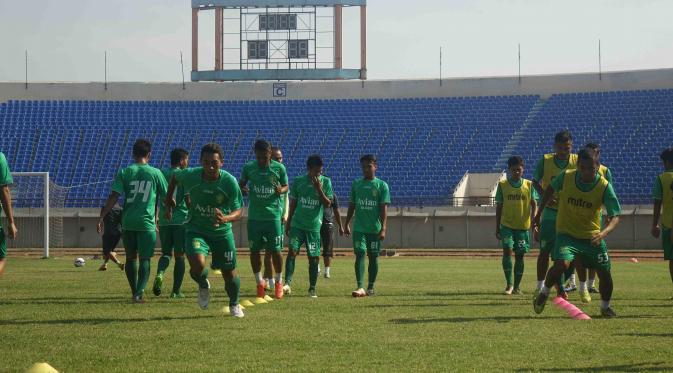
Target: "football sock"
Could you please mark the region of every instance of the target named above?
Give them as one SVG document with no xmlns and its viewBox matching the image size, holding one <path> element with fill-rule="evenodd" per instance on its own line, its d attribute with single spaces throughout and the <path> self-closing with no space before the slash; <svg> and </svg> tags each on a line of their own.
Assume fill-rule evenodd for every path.
<svg viewBox="0 0 673 373">
<path fill-rule="evenodd" d="M 290 285 L 292 281 L 294 270 L 295 270 L 296 256 L 290 255 L 288 255 L 286 259 L 285 266 L 285 284 Z"/>
<path fill-rule="evenodd" d="M 311 289 L 315 289 L 318 277 L 318 272 L 319 260 L 316 256 L 316 258 L 311 257 L 310 259 L 309 257 L 309 284 Z"/>
<path fill-rule="evenodd" d="M 132 295 L 135 295 L 136 293 L 138 279 L 137 278 L 138 266 L 137 259 L 128 259 L 125 268 L 125 273 L 127 277 L 128 282 L 131 289 Z"/>
<path fill-rule="evenodd" d="M 181 286 L 184 278 L 185 270 L 185 258 L 182 256 L 175 258 L 174 270 L 173 287 L 172 292 L 176 294 L 180 292 Z"/>
<path fill-rule="evenodd" d="M 257 286 L 263 283 L 262 274 L 261 272 L 258 272 L 254 273 L 254 274 Z"/>
<path fill-rule="evenodd" d="M 229 303 L 230 307 L 239 304 L 240 284 L 240 278 L 241 277 L 237 276 L 232 279 L 228 281 L 225 280 L 225 289 L 229 297 Z"/>
<path fill-rule="evenodd" d="M 166 255 L 162 255 L 158 261 L 157 274 L 164 273 L 167 268 L 168 268 L 170 261 L 171 256 Z"/>
<path fill-rule="evenodd" d="M 357 285 L 358 289 L 363 288 L 363 282 L 365 267 L 365 254 L 363 253 L 356 253 L 356 257 L 354 266 L 356 277 Z"/>
<path fill-rule="evenodd" d="M 375 284 L 379 268 L 378 261 L 378 256 L 370 256 L 369 258 L 368 271 L 368 278 L 369 280 L 368 289 L 373 289 Z"/>
<path fill-rule="evenodd" d="M 207 282 L 209 272 L 208 268 L 204 268 L 202 272 L 200 274 L 196 275 L 190 271 L 190 275 L 194 281 L 195 281 L 199 284 L 199 288 L 204 289 L 209 287 L 208 280 Z"/>
<path fill-rule="evenodd" d="M 138 273 L 138 282 L 136 292 L 136 296 L 142 296 L 147 285 L 150 275 L 150 258 L 140 258 L 140 267 Z"/>
<path fill-rule="evenodd" d="M 503 255 L 502 258 L 502 266 L 507 285 L 507 287 L 513 286 L 512 285 L 512 257 L 509 255 Z"/>
<path fill-rule="evenodd" d="M 518 289 L 520 288 L 520 284 L 524 273 L 524 266 L 525 264 L 523 255 L 518 255 L 515 257 L 514 270 L 514 288 Z"/>
</svg>

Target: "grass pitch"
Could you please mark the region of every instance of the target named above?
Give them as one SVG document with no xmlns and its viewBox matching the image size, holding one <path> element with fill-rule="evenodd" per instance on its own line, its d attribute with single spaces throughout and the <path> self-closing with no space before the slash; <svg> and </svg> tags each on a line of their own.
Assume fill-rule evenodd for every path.
<svg viewBox="0 0 673 373">
<path fill-rule="evenodd" d="M 600 319 L 598 296 L 590 305 L 581 305 L 575 293 L 569 299 L 595 319 L 577 322 L 550 304 L 542 315 L 533 314 L 531 303 L 535 264 L 531 255 L 525 266 L 524 296 L 501 296 L 504 285 L 499 258 L 476 259 L 460 258 L 382 258 L 376 297 L 354 299 L 349 296 L 354 287 L 353 257 L 336 258 L 330 281 L 320 277 L 317 300 L 306 297 L 308 273 L 306 257 L 298 259 L 292 295 L 284 300 L 248 308 L 244 319 L 235 319 L 220 313 L 226 302 L 223 281 L 211 274 L 214 298 L 208 311 L 201 311 L 196 304 L 196 286 L 188 276 L 183 287 L 187 299 L 169 300 L 172 264 L 167 274 L 162 297 L 147 294 L 147 305 L 132 305 L 124 273 L 112 266 L 107 272 L 97 272 L 100 261 L 90 259 L 84 268 L 75 268 L 71 256 L 47 260 L 10 258 L 4 278 L 0 279 L 0 371 L 23 371 L 33 363 L 45 361 L 63 372 L 293 371 L 550 371 L 559 372 L 583 370 L 628 372 L 673 370 L 673 301 L 668 300 L 673 293 L 665 262 L 655 261 L 636 263 L 621 261 L 613 263 L 615 290 L 613 303 L 618 319 Z M 243 299 L 251 299 L 255 291 L 247 257 L 239 257 Z"/>
</svg>

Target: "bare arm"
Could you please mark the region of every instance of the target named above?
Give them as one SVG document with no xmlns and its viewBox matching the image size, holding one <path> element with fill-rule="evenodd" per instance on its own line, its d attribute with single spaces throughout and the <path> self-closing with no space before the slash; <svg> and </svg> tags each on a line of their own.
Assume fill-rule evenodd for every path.
<svg viewBox="0 0 673 373">
<path fill-rule="evenodd" d="M 173 209 L 176 205 L 176 202 L 173 196 L 174 196 L 178 183 L 177 179 L 173 175 L 170 181 L 168 187 L 166 195 L 165 206 L 166 207 L 165 216 L 169 221 L 172 220 L 172 215 Z"/>
<path fill-rule="evenodd" d="M 248 180 L 245 178 L 241 178 L 239 182 L 239 188 L 240 188 L 242 193 L 244 196 L 248 194 L 249 192 L 247 185 Z"/>
<path fill-rule="evenodd" d="M 607 224 L 604 229 L 592 237 L 591 241 L 593 245 L 597 246 L 604 239 L 615 229 L 619 222 L 619 216 L 612 217 L 607 217 Z"/>
<path fill-rule="evenodd" d="M 344 229 L 342 223 L 342 221 L 339 209 L 336 206 L 332 205 L 331 207 L 333 211 L 334 216 L 337 224 L 339 228 L 339 234 L 342 235 L 344 234 Z"/>
<path fill-rule="evenodd" d="M 7 218 L 8 222 L 8 233 L 10 238 L 12 239 L 16 238 L 18 231 L 15 225 L 11 198 L 11 194 L 10 189 L 8 185 L 3 185 L 1 188 L 0 199 L 2 203 L 3 209 Z"/>
<path fill-rule="evenodd" d="M 535 227 L 538 227 L 540 223 L 540 220 L 542 212 L 547 204 L 554 198 L 554 192 L 553 188 L 550 186 L 542 193 L 543 197 L 535 215 L 534 221 L 533 223 Z"/>
<path fill-rule="evenodd" d="M 501 238 L 500 235 L 500 223 L 502 214 L 503 204 L 501 203 L 497 203 L 496 206 L 496 226 L 495 235 L 498 240 L 502 239 Z"/>
<path fill-rule="evenodd" d="M 344 231 L 347 236 L 350 236 L 351 231 L 350 228 L 350 223 L 354 215 L 355 211 L 355 204 L 351 202 L 349 205 L 345 223 L 344 226 Z"/>
<path fill-rule="evenodd" d="M 102 210 L 99 217 L 99 221 L 97 227 L 97 232 L 102 235 L 103 232 L 103 221 L 105 217 L 112 209 L 117 202 L 120 196 L 119 193 L 113 191 L 110 194 Z"/>
<path fill-rule="evenodd" d="M 662 201 L 658 199 L 654 199 L 653 214 L 653 218 L 651 230 L 651 233 L 653 237 L 658 238 L 660 234 L 661 230 L 659 224 L 661 209 Z"/>
<path fill-rule="evenodd" d="M 230 214 L 224 215 L 218 207 L 215 211 L 215 217 L 214 226 L 218 226 L 221 224 L 231 223 L 240 219 L 242 215 L 242 211 L 240 208 L 229 213 Z"/>
<path fill-rule="evenodd" d="M 541 185 L 537 180 L 532 180 L 532 184 L 537 193 L 541 196 L 544 194 L 544 190 Z"/>
<path fill-rule="evenodd" d="M 289 201 L 289 210 L 287 220 L 285 226 L 285 232 L 288 237 L 290 232 L 291 226 L 291 221 L 293 216 L 296 209 L 297 203 L 296 199 L 290 198 Z"/>
<path fill-rule="evenodd" d="M 384 203 L 381 207 L 380 214 L 380 219 L 382 227 L 380 232 L 379 233 L 379 240 L 384 240 L 386 235 L 387 225 L 387 209 L 388 205 Z"/>
<path fill-rule="evenodd" d="M 329 208 L 331 205 L 331 201 L 326 195 L 323 190 L 321 181 L 319 177 L 311 177 L 311 182 L 318 193 L 320 201 L 323 205 L 325 207 Z"/>
</svg>

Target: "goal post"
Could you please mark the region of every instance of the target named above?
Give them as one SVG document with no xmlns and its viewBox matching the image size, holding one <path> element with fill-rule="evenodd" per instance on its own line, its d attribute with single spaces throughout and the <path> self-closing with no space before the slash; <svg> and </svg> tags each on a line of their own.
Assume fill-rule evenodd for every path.
<svg viewBox="0 0 673 373">
<path fill-rule="evenodd" d="M 42 250 L 42 256 L 47 259 L 50 255 L 50 248 L 59 247 L 63 245 L 63 212 L 54 214 L 54 210 L 64 209 L 68 188 L 57 185 L 51 180 L 49 172 L 12 172 L 13 183 L 10 187 L 15 220 L 18 230 L 18 237 L 14 240 L 7 240 L 8 247 L 25 250 Z"/>
</svg>

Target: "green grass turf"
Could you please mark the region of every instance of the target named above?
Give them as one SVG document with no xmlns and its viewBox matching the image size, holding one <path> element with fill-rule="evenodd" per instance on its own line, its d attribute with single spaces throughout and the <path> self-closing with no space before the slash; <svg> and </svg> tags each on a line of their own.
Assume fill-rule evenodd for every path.
<svg viewBox="0 0 673 373">
<path fill-rule="evenodd" d="M 74 268 L 73 258 L 39 259 L 10 259 L 4 278 L 0 279 L 0 371 L 22 371 L 35 362 L 47 361 L 59 370 L 70 372 L 103 371 L 107 372 L 156 371 L 305 371 L 328 370 L 371 371 L 575 371 L 583 368 L 598 371 L 673 371 L 673 313 L 672 288 L 665 263 L 658 261 L 635 263 L 620 261 L 613 264 L 616 287 L 613 303 L 619 319 L 600 319 L 598 298 L 589 305 L 581 305 L 576 294 L 569 299 L 595 319 L 576 322 L 550 304 L 542 315 L 533 314 L 530 295 L 534 284 L 534 261 L 529 257 L 524 283 L 525 296 L 501 296 L 504 285 L 499 259 L 421 258 L 382 258 L 377 297 L 354 299 L 349 296 L 354 287 L 353 258 L 336 258 L 331 280 L 319 279 L 317 299 L 307 299 L 307 260 L 302 256 L 297 263 L 293 296 L 269 304 L 248 308 L 244 320 L 225 316 L 221 312 L 226 300 L 222 280 L 211 275 L 214 297 L 209 310 L 203 311 L 196 306 L 196 286 L 188 276 L 184 286 L 186 300 L 168 300 L 172 264 L 160 298 L 152 296 L 148 288 L 147 305 L 132 305 L 124 273 L 112 267 L 106 272 L 97 272 L 98 260 L 89 260 L 85 268 Z M 247 256 L 240 258 L 243 299 L 251 299 L 255 290 Z"/>
</svg>

